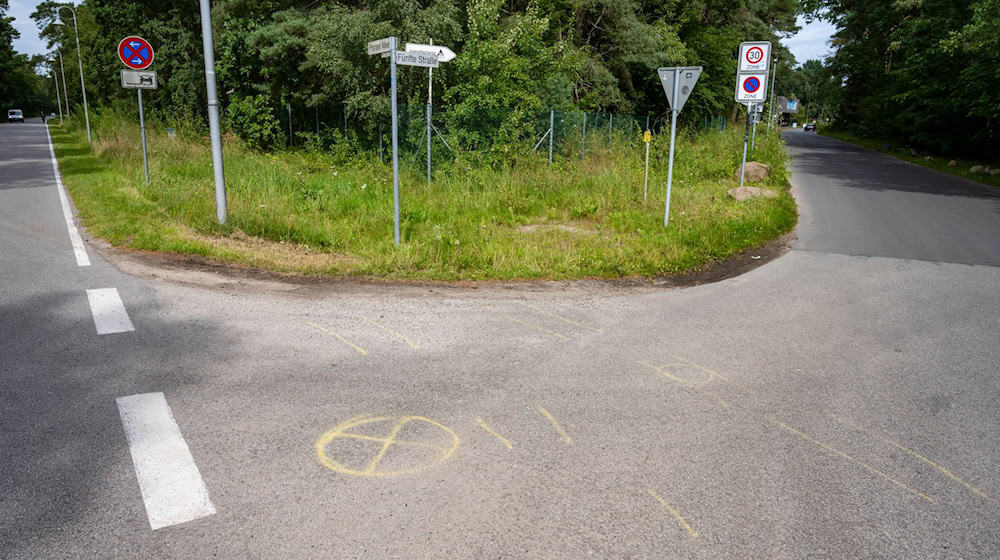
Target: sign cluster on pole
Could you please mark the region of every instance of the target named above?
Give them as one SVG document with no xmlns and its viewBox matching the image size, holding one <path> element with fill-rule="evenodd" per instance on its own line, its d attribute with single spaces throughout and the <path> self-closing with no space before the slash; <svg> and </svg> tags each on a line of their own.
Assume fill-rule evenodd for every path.
<svg viewBox="0 0 1000 560">
<path fill-rule="evenodd" d="M 744 186 L 747 150 L 750 137 L 750 131 L 751 121 L 755 121 L 754 115 L 756 106 L 763 104 L 767 98 L 767 85 L 771 56 L 771 43 L 764 41 L 743 42 L 740 47 L 739 61 L 735 94 L 735 101 L 747 105 L 747 114 L 742 161 L 740 172 L 740 187 Z"/>
<path fill-rule="evenodd" d="M 369 55 L 379 55 L 390 60 L 391 119 L 392 137 L 393 196 L 394 200 L 394 239 L 397 247 L 400 243 L 400 214 L 399 191 L 397 78 L 397 65 L 424 67 L 431 69 L 439 67 L 439 62 L 446 62 L 455 58 L 455 53 L 446 47 L 433 45 L 413 44 L 407 43 L 404 51 L 398 51 L 398 42 L 395 36 L 367 42 L 367 51 Z M 430 127 L 430 85 L 427 114 L 428 128 Z M 428 149 L 428 178 L 430 153 Z"/>
<path fill-rule="evenodd" d="M 137 93 L 144 167 L 146 184 L 149 184 L 149 170 L 142 96 L 142 89 L 157 89 L 156 72 L 146 70 L 154 61 L 154 50 L 148 41 L 138 36 L 128 36 L 121 40 L 116 51 L 121 61 L 129 70 L 121 69 L 121 83 L 123 88 L 136 89 Z"/>
<path fill-rule="evenodd" d="M 667 67 L 658 69 L 658 74 L 672 112 L 671 123 L 671 131 L 668 162 L 668 170 L 664 222 L 664 227 L 668 226 L 672 181 L 672 173 L 674 156 L 677 116 L 690 96 L 702 72 L 702 67 Z"/>
</svg>

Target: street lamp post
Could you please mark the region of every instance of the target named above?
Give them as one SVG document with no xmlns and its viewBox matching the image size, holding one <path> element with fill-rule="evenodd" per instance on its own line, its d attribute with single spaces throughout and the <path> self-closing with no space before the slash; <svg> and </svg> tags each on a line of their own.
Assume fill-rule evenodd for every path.
<svg viewBox="0 0 1000 560">
<path fill-rule="evenodd" d="M 64 25 L 59 16 L 59 10 L 64 9 L 70 9 L 73 16 L 75 36 L 78 55 L 78 61 L 83 101 L 85 112 L 85 117 L 88 139 L 88 143 L 92 144 L 92 138 L 89 123 L 89 111 L 87 101 L 82 64 L 82 57 L 80 47 L 78 25 L 75 10 L 73 6 L 60 6 L 57 10 L 54 25 Z"/>
<path fill-rule="evenodd" d="M 71 117 L 70 112 L 70 108 L 68 100 L 68 90 L 66 85 L 64 65 L 63 64 L 63 58 L 60 51 L 57 50 L 57 54 L 59 55 L 60 71 L 61 70 L 63 86 L 64 97 L 64 101 L 66 106 L 66 118 L 68 119 Z"/>
<path fill-rule="evenodd" d="M 60 121 L 60 125 L 64 124 L 63 123 L 63 116 L 61 98 L 60 99 L 59 82 L 58 77 L 54 69 L 54 65 L 53 63 L 52 75 L 54 80 L 57 97 L 57 105 L 59 112 Z"/>
<path fill-rule="evenodd" d="M 772 67 L 773 69 L 771 79 L 771 96 L 769 106 L 769 118 L 768 129 L 772 128 L 775 124 L 775 118 L 776 114 L 775 107 L 775 100 L 776 94 L 774 88 L 777 71 L 778 57 L 776 56 L 773 61 Z"/>
</svg>

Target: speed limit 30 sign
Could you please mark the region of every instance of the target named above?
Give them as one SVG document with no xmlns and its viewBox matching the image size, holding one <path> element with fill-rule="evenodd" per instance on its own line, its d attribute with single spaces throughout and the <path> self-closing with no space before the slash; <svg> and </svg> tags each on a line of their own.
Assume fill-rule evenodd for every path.
<svg viewBox="0 0 1000 560">
<path fill-rule="evenodd" d="M 743 73 L 752 72 L 766 72 L 769 67 L 771 48 L 771 42 L 760 41 L 758 42 L 745 42 L 740 45 L 739 66 L 739 72 Z"/>
</svg>

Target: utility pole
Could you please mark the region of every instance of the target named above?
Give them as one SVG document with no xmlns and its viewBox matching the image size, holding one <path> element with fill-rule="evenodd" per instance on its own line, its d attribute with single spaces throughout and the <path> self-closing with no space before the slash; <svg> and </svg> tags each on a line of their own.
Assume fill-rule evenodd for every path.
<svg viewBox="0 0 1000 560">
<path fill-rule="evenodd" d="M 220 224 L 226 224 L 226 196 L 221 138 L 215 68 L 213 39 L 210 8 L 208 0 L 199 0 L 200 4 L 201 21 L 207 94 L 214 181 L 217 207 L 217 219 Z"/>
</svg>

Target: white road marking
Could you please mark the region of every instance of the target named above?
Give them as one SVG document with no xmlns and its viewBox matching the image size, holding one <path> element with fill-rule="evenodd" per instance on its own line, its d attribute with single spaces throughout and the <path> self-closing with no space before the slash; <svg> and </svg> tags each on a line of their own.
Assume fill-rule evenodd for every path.
<svg viewBox="0 0 1000 560">
<path fill-rule="evenodd" d="M 75 224 L 69 203 L 68 197 L 62 182 L 54 149 L 47 126 L 45 126 L 53 169 L 62 209 L 67 226 L 70 239 L 78 266 L 89 266 L 90 262 L 83 241 Z"/>
<path fill-rule="evenodd" d="M 116 288 L 104 288 L 102 289 L 88 289 L 87 294 L 91 309 L 96 330 L 98 335 L 126 332 L 135 330 Z"/>
<path fill-rule="evenodd" d="M 215 509 L 189 449 L 174 419 L 163 394 L 158 392 L 121 397 L 116 399 L 146 510 L 149 523 L 153 530 L 182 523 L 215 514 Z"/>
</svg>

